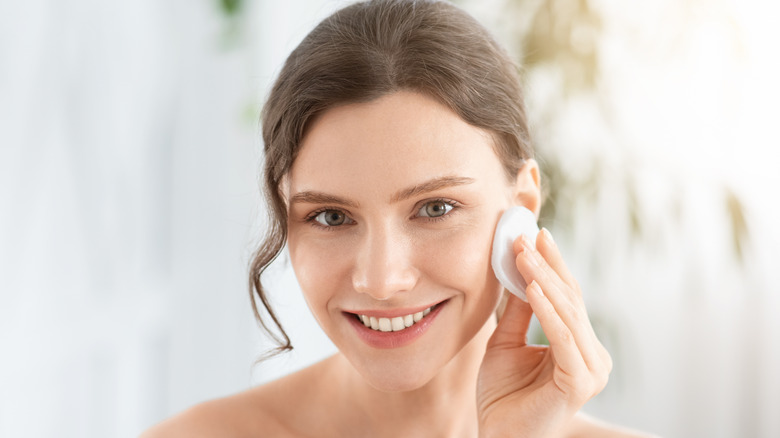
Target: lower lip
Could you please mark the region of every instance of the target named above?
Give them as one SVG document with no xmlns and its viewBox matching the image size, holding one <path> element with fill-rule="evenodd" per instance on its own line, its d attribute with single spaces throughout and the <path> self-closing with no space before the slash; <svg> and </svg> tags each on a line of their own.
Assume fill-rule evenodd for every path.
<svg viewBox="0 0 780 438">
<path fill-rule="evenodd" d="M 441 302 L 431 312 L 418 322 L 411 326 L 403 330 L 386 332 L 375 330 L 365 326 L 354 314 L 345 313 L 345 316 L 355 329 L 359 337 L 370 346 L 375 348 L 384 349 L 399 348 L 409 344 L 424 334 L 432 324 L 436 317 L 447 302 Z"/>
</svg>

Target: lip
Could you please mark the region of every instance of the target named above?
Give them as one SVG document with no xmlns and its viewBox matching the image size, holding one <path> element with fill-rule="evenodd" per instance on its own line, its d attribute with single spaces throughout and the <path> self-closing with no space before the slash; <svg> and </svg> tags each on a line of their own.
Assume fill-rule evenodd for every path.
<svg viewBox="0 0 780 438">
<path fill-rule="evenodd" d="M 344 312 L 344 316 L 356 331 L 359 338 L 371 347 L 382 349 L 400 348 L 413 342 L 425 333 L 448 302 L 448 300 L 435 304 L 433 310 L 421 320 L 410 327 L 400 331 L 381 332 L 367 327 L 356 317 L 356 313 Z M 405 309 L 395 309 L 391 311 L 360 311 L 365 313 L 359 313 L 367 316 L 384 317 L 395 317 L 402 316 L 421 311 L 431 306 L 426 307 Z"/>
</svg>

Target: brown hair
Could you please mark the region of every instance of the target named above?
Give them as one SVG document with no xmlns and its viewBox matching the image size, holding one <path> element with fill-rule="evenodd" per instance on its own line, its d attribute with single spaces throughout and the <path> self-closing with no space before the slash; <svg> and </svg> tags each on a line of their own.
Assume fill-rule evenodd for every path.
<svg viewBox="0 0 780 438">
<path fill-rule="evenodd" d="M 309 33 L 287 59 L 262 111 L 262 133 L 265 153 L 264 190 L 269 206 L 269 224 L 263 243 L 255 253 L 250 270 L 250 289 L 254 314 L 262 327 L 279 345 L 275 352 L 292 349 L 290 340 L 270 306 L 261 282 L 261 274 L 281 252 L 287 239 L 287 210 L 280 184 L 294 162 L 307 126 L 315 116 L 337 105 L 369 101 L 399 90 L 420 92 L 436 99 L 471 125 L 484 129 L 493 135 L 495 148 L 509 179 L 513 180 L 526 159 L 532 156 L 519 78 L 515 65 L 486 29 L 465 12 L 444 1 L 416 0 L 374 0 L 348 6 L 325 19 Z M 280 332 L 276 335 L 261 316 L 255 298 L 255 294 Z"/>
</svg>

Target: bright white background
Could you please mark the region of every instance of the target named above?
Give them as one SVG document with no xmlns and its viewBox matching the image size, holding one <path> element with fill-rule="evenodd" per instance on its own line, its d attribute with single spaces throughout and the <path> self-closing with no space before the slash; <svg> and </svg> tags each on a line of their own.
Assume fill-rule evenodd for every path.
<svg viewBox="0 0 780 438">
<path fill-rule="evenodd" d="M 0 0 L 0 437 L 128 437 L 196 402 L 236 392 L 308 364 L 334 351 L 308 314 L 289 268 L 278 262 L 268 275 L 272 299 L 297 350 L 256 367 L 253 360 L 270 345 L 253 323 L 246 290 L 246 267 L 264 221 L 257 181 L 260 160 L 257 109 L 286 55 L 318 20 L 346 2 L 340 1 L 251 2 L 242 22 L 231 22 L 209 1 Z M 585 408 L 602 418 L 669 436 L 780 437 L 780 291 L 780 246 L 778 103 L 777 12 L 761 1 L 624 2 L 605 0 L 595 3 L 604 15 L 602 96 L 618 115 L 607 133 L 586 99 L 569 101 L 560 111 L 554 144 L 571 172 L 598 161 L 603 167 L 600 196 L 578 211 L 573 225 L 550 225 L 586 289 L 590 311 L 601 319 L 617 364 L 609 387 Z M 742 266 L 733 258 L 722 193 L 727 186 L 744 202 L 750 233 Z M 641 215 L 653 232 L 636 242 L 627 230 L 620 169 L 628 168 L 641 195 Z M 514 19 L 492 2 L 466 2 L 465 7 L 504 39 Z M 530 112 L 556 93 L 555 79 L 542 74 L 528 79 Z"/>
</svg>

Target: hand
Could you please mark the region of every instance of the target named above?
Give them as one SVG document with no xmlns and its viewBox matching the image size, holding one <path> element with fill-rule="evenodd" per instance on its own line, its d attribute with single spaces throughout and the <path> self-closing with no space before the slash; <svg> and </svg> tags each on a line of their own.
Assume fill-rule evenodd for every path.
<svg viewBox="0 0 780 438">
<path fill-rule="evenodd" d="M 587 315 L 579 286 L 568 270 L 548 231 L 544 230 L 537 235 L 536 250 L 530 240 L 522 236 L 514 242 L 517 269 L 529 285 L 526 290 L 528 304 L 510 294 L 504 313 L 488 344 L 478 378 L 477 399 L 481 437 L 498 436 L 548 437 L 559 433 L 584 403 L 597 394 L 605 387 L 612 367 L 611 357 L 596 337 Z M 527 345 L 526 338 L 531 316 L 535 313 L 549 341 L 549 346 Z"/>
</svg>

